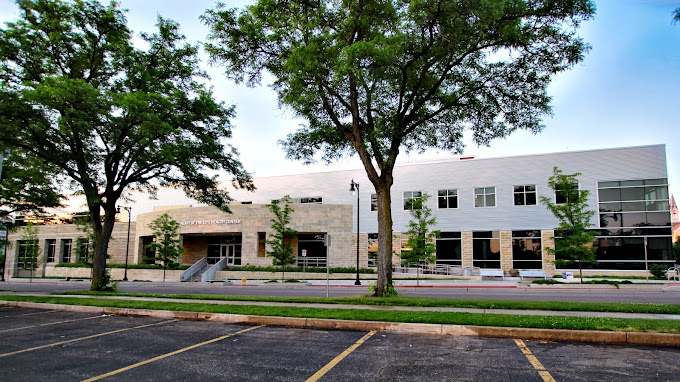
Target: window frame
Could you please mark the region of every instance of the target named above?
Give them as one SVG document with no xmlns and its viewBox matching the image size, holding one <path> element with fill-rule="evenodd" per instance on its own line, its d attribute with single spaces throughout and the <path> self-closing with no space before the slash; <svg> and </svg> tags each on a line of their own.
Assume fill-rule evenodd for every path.
<svg viewBox="0 0 680 382">
<path fill-rule="evenodd" d="M 458 189 L 441 189 L 437 191 L 437 204 L 438 208 L 443 210 L 448 209 L 459 209 L 459 198 Z M 455 197 L 455 207 L 451 207 L 449 203 L 451 197 Z M 446 207 L 441 207 L 441 201 L 442 197 L 445 201 Z M 439 194 L 443 192 L 447 194 L 443 196 Z M 456 194 L 452 195 L 449 193 L 453 192 Z"/>
<path fill-rule="evenodd" d="M 422 191 L 405 191 L 402 193 L 403 199 L 402 198 L 403 204 L 403 209 L 404 211 L 408 211 L 413 210 L 413 204 L 407 201 L 412 200 L 422 200 L 422 199 L 424 192 Z M 406 196 L 407 193 L 411 194 L 410 198 Z M 420 195 L 416 197 L 415 195 L 416 193 L 420 194 Z"/>
<path fill-rule="evenodd" d="M 498 206 L 497 199 L 497 193 L 496 186 L 487 186 L 483 187 L 473 187 L 473 208 L 494 208 Z M 493 195 L 494 205 L 491 206 L 487 205 L 487 196 L 491 196 L 489 195 Z M 477 206 L 477 196 L 483 196 L 482 200 L 484 201 L 484 206 Z M 481 190 L 479 189 L 483 190 L 483 194 L 477 194 L 477 190 Z M 493 193 L 487 193 L 487 189 L 493 189 Z"/>
<path fill-rule="evenodd" d="M 46 239 L 45 242 L 45 251 L 46 255 L 45 257 L 46 261 L 44 262 L 49 263 L 55 263 L 57 259 L 57 244 L 56 239 Z"/>
<path fill-rule="evenodd" d="M 513 206 L 536 206 L 538 198 L 537 185 L 535 184 L 523 184 L 519 185 L 513 185 Z M 527 194 L 534 194 L 534 200 L 533 204 L 527 204 Z M 517 204 L 517 200 L 516 197 L 521 194 L 523 198 L 523 204 Z M 526 188 L 530 186 L 533 187 L 533 191 L 527 191 Z M 515 189 L 518 187 L 522 187 L 522 191 L 519 192 Z"/>
<path fill-rule="evenodd" d="M 73 239 L 68 238 L 70 239 L 62 239 L 60 245 L 61 249 L 60 258 L 61 262 L 66 263 L 70 263 L 72 259 L 73 251 Z M 66 250 L 68 247 L 68 251 Z"/>
<path fill-rule="evenodd" d="M 564 202 L 560 202 L 558 199 L 558 193 L 562 192 L 563 191 L 559 189 L 556 189 L 554 193 L 554 198 L 556 206 L 557 205 L 562 205 L 566 204 L 566 203 L 568 196 L 566 197 Z M 577 194 L 578 195 L 580 195 L 581 190 L 580 183 L 581 182 L 576 182 L 578 183 L 575 183 Z"/>
<path fill-rule="evenodd" d="M 511 242 L 512 264 L 513 269 L 542 270 L 544 263 L 544 245 L 542 235 L 540 230 L 513 230 L 511 233 Z M 540 259 L 516 259 L 515 257 L 516 241 L 538 241 L 539 247 L 538 251 Z M 540 262 L 540 268 L 529 268 L 516 266 L 525 263 L 533 263 Z"/>
<path fill-rule="evenodd" d="M 300 204 L 323 204 L 323 197 L 303 197 L 301 198 L 300 199 Z"/>
</svg>

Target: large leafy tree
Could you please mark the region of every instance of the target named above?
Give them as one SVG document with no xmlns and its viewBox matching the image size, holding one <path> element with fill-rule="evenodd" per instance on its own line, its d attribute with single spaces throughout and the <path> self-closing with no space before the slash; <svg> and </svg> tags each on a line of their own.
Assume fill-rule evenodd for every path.
<svg viewBox="0 0 680 382">
<path fill-rule="evenodd" d="M 58 169 L 33 156 L 28 155 L 25 151 L 20 149 L 6 150 L 0 146 L 0 150 L 7 154 L 3 162 L 0 183 L 0 220 L 6 220 L 11 214 L 40 216 L 45 212 L 45 208 L 61 207 L 62 196 L 59 192 L 60 188 L 58 184 Z"/>
<path fill-rule="evenodd" d="M 559 225 L 555 231 L 555 249 L 546 249 L 555 255 L 554 264 L 559 265 L 565 265 L 578 264 L 581 283 L 583 282 L 582 271 L 583 264 L 597 264 L 595 255 L 597 247 L 592 245 L 595 238 L 600 232 L 588 230 L 592 223 L 592 219 L 596 212 L 589 208 L 587 201 L 589 194 L 589 190 L 579 190 L 578 181 L 580 173 L 564 174 L 559 168 L 554 167 L 553 174 L 548 181 L 548 185 L 556 194 L 556 200 L 545 196 L 540 197 L 541 201 L 559 221 Z"/>
<path fill-rule="evenodd" d="M 392 237 L 391 188 L 393 184 L 393 170 L 399 153 L 437 148 L 462 153 L 464 131 L 470 129 L 474 143 L 488 145 L 493 138 L 503 137 L 518 129 L 536 132 L 542 129 L 541 118 L 550 113 L 548 85 L 552 77 L 581 61 L 588 47 L 575 33 L 579 23 L 592 17 L 595 7 L 590 0 L 509 0 L 487 1 L 419 0 L 340 1 L 260 0 L 240 11 L 219 6 L 204 15 L 204 20 L 211 28 L 211 43 L 206 46 L 215 61 L 225 64 L 227 77 L 253 85 L 259 84 L 263 72 L 270 73 L 281 104 L 288 106 L 307 121 L 306 125 L 287 137 L 283 143 L 289 157 L 311 162 L 320 158 L 330 162 L 346 155 L 358 155 L 377 194 L 379 244 L 376 295 L 383 295 L 386 287 L 391 286 Z"/>
<path fill-rule="evenodd" d="M 117 201 L 131 188 L 153 191 L 159 186 L 167 185 L 183 189 L 193 199 L 228 210 L 229 195 L 217 186 L 217 171 L 233 175 L 236 186 L 252 188 L 250 177 L 236 158 L 236 151 L 224 142 L 231 134 L 229 121 L 234 109 L 215 101 L 204 83 L 205 74 L 198 69 L 197 47 L 185 43 L 176 23 L 159 17 L 155 34 L 141 34 L 143 49 L 134 46 L 123 13 L 115 2 L 105 6 L 96 1 L 34 0 L 17 0 L 21 16 L 0 30 L 0 143 L 24 150 L 27 154 L 58 168 L 68 179 L 72 190 L 85 195 L 95 238 L 94 244 L 92 289 L 106 288 L 106 253 L 114 222 Z"/>
<path fill-rule="evenodd" d="M 59 191 L 61 189 L 58 184 L 58 170 L 53 166 L 49 166 L 38 158 L 26 155 L 25 151 L 15 148 L 11 150 L 0 145 L 0 153 L 3 158 L 1 166 L 0 183 L 0 231 L 12 231 L 19 228 L 11 223 L 10 215 L 28 215 L 39 218 L 45 213 L 46 208 L 61 206 L 62 196 Z M 4 251 L 0 251 L 0 268 L 4 273 Z M 4 248 L 7 235 L 2 234 L 0 238 L 0 248 Z"/>
</svg>

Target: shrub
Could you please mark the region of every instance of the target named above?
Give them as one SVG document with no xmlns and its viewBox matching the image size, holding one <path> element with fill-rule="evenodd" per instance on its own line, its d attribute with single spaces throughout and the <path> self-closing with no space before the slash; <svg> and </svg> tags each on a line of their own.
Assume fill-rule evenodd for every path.
<svg viewBox="0 0 680 382">
<path fill-rule="evenodd" d="M 661 264 L 652 264 L 649 266 L 649 270 L 652 275 L 657 278 L 662 278 L 666 277 L 666 273 L 668 269 L 668 266 Z"/>
<path fill-rule="evenodd" d="M 539 279 L 541 280 L 535 280 L 531 282 L 534 284 L 561 284 L 563 283 L 554 279 Z"/>
</svg>

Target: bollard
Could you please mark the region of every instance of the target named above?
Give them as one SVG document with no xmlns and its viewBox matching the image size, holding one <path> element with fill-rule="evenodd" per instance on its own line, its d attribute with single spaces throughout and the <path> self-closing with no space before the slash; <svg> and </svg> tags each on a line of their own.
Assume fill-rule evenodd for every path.
<svg viewBox="0 0 680 382">
<path fill-rule="evenodd" d="M 246 284 L 246 279 L 247 281 L 246 277 L 242 277 L 241 282 L 242 282 L 242 286 L 245 286 Z"/>
</svg>

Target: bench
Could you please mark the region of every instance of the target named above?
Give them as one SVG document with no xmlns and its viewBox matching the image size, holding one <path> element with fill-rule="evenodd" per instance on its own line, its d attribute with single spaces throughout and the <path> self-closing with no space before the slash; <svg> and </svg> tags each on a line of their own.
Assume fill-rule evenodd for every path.
<svg viewBox="0 0 680 382">
<path fill-rule="evenodd" d="M 522 281 L 524 277 L 541 278 L 547 279 L 547 276 L 543 270 L 519 270 L 519 274 Z"/>
<path fill-rule="evenodd" d="M 677 280 L 680 274 L 680 268 L 676 267 L 672 267 L 668 269 L 666 273 L 669 281 L 673 278 L 673 280 Z"/>
<path fill-rule="evenodd" d="M 499 269 L 498 270 L 494 269 L 481 269 L 480 272 L 480 276 L 483 277 L 504 277 L 504 271 Z"/>
</svg>

